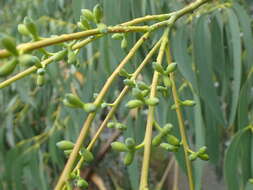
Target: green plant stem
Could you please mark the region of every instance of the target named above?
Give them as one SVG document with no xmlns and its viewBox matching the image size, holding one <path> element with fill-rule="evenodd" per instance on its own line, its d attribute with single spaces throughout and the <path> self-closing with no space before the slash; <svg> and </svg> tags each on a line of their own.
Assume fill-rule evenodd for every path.
<svg viewBox="0 0 253 190">
<path fill-rule="evenodd" d="M 4 81 L 0 83 L 0 89 L 10 85 L 11 84 L 16 81 L 25 77 L 38 70 L 39 69 L 35 66 L 33 66 L 19 73 Z M 72 48 L 74 50 L 84 47 L 84 46 L 100 37 L 101 36 L 97 36 L 93 38 L 88 38 L 74 45 Z M 54 55 L 48 58 L 43 61 L 42 62 L 43 67 L 45 67 L 49 64 L 53 62 L 54 62 L 55 58 L 58 55 Z"/>
<path fill-rule="evenodd" d="M 17 49 L 22 52 L 26 52 L 44 47 L 57 44 L 62 43 L 67 41 L 76 40 L 87 37 L 96 35 L 103 34 L 98 28 L 94 29 L 84 31 L 69 34 L 65 34 L 58 36 L 44 39 L 39 41 L 23 44 L 17 46 Z M 108 27 L 106 33 L 119 33 L 138 32 L 146 32 L 150 30 L 150 26 L 116 26 L 112 27 Z M 1 50 L 0 53 L 0 58 L 10 57 L 8 56 L 12 55 L 6 50 Z"/>
<path fill-rule="evenodd" d="M 130 89 L 129 86 L 125 86 L 117 98 L 112 104 L 113 104 L 113 106 L 100 126 L 96 133 L 93 137 L 87 148 L 90 152 L 93 147 L 95 143 L 98 139 L 100 135 L 106 126 L 109 120 L 113 117 L 115 112 L 120 104 L 120 103 L 129 90 Z M 133 74 L 131 78 L 131 80 L 135 80 L 146 65 L 152 57 L 159 47 L 161 43 L 161 40 L 159 40 L 150 51 L 140 65 Z M 84 161 L 83 158 L 81 158 L 75 168 L 74 171 L 80 169 L 83 164 Z"/>
<path fill-rule="evenodd" d="M 94 118 L 95 118 L 96 112 L 89 114 L 80 132 L 80 134 L 75 144 L 75 146 L 71 154 L 57 183 L 55 187 L 55 190 L 60 190 L 62 187 L 64 183 L 68 178 L 69 175 L 72 170 L 74 163 L 75 162 L 78 155 L 78 153 L 88 133 L 91 124 Z M 114 80 L 118 75 L 119 72 L 133 56 L 142 44 L 146 41 L 150 34 L 150 32 L 147 32 L 140 38 L 129 52 L 126 57 L 125 57 L 107 80 L 99 94 L 94 102 L 95 105 L 99 106 L 103 100 L 104 97 Z"/>
<path fill-rule="evenodd" d="M 192 170 L 192 166 L 190 161 L 188 157 L 188 151 L 189 147 L 187 141 L 184 122 L 181 110 L 178 93 L 177 94 L 177 89 L 176 84 L 174 78 L 174 73 L 172 73 L 171 72 L 170 77 L 172 84 L 172 93 L 174 101 L 176 106 L 176 110 L 179 126 L 180 134 L 182 139 L 182 143 L 184 151 L 184 155 L 186 164 L 188 180 L 189 184 L 189 188 L 190 190 L 194 190 L 193 175 Z M 166 54 L 167 62 L 168 64 L 172 63 L 172 60 L 170 52 L 169 43 L 168 44 L 166 47 Z"/>
<path fill-rule="evenodd" d="M 152 138 L 152 131 L 154 119 L 155 106 L 149 106 L 148 108 L 148 112 L 146 130 L 144 140 L 144 153 L 142 167 L 140 183 L 140 190 L 144 190 L 147 188 L 148 190 L 148 175 L 151 152 Z M 164 33 L 162 38 L 162 42 L 160 47 L 157 59 L 157 63 L 160 64 L 162 64 L 163 57 L 164 53 L 164 51 L 167 41 L 168 29 L 166 29 Z M 150 98 L 152 98 L 156 97 L 158 81 L 159 77 L 159 73 L 155 71 L 153 77 L 152 81 L 150 94 Z"/>
</svg>

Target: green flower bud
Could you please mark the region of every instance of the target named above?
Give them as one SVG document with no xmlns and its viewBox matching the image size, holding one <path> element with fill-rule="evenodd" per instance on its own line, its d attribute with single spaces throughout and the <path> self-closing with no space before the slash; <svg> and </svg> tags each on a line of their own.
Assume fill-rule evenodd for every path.
<svg viewBox="0 0 253 190">
<path fill-rule="evenodd" d="M 120 152 L 128 152 L 129 150 L 125 144 L 120 142 L 114 142 L 110 144 L 112 145 L 111 146 L 113 150 Z"/>
<path fill-rule="evenodd" d="M 86 9 L 82 9 L 81 11 L 83 16 L 85 16 L 88 21 L 94 21 L 94 16 L 92 12 L 90 10 Z"/>
<path fill-rule="evenodd" d="M 70 141 L 64 140 L 57 142 L 56 145 L 57 147 L 63 150 L 67 150 L 75 148 L 74 147 L 74 143 Z"/>
<path fill-rule="evenodd" d="M 80 188 L 88 188 L 88 182 L 87 181 L 83 179 L 78 179 L 80 180 L 77 180 L 76 186 Z"/>
<path fill-rule="evenodd" d="M 135 144 L 136 144 L 134 139 L 130 137 L 128 137 L 125 141 L 126 146 L 130 149 L 134 149 L 135 148 Z"/>
<path fill-rule="evenodd" d="M 69 179 L 72 180 L 77 178 L 77 174 L 75 172 L 71 172 L 69 175 Z M 68 151 L 69 151 L 69 150 L 68 149 Z M 72 151 L 72 150 L 71 149 L 71 151 Z"/>
<path fill-rule="evenodd" d="M 60 51 L 56 53 L 53 57 L 54 62 L 55 61 L 59 61 L 63 59 L 64 59 L 64 58 L 66 55 L 68 51 L 66 49 L 61 51 Z"/>
<path fill-rule="evenodd" d="M 126 38 L 124 37 L 121 42 L 121 47 L 122 49 L 126 49 L 128 45 L 128 42 Z"/>
<path fill-rule="evenodd" d="M 172 83 L 169 77 L 170 76 L 164 75 L 162 76 L 163 84 L 167 87 L 171 87 L 172 85 Z"/>
<path fill-rule="evenodd" d="M 142 90 L 141 93 L 143 97 L 147 97 L 145 96 L 149 95 L 150 90 Z"/>
<path fill-rule="evenodd" d="M 172 130 L 173 126 L 171 123 L 168 123 L 164 125 L 163 128 L 163 133 L 167 134 Z"/>
<path fill-rule="evenodd" d="M 177 137 L 176 137 L 172 135 L 167 135 L 166 139 L 168 143 L 173 145 L 176 146 L 180 146 L 180 142 Z"/>
<path fill-rule="evenodd" d="M 146 84 L 143 82 L 141 81 L 137 83 L 138 88 L 142 90 L 150 90 L 150 87 Z"/>
<path fill-rule="evenodd" d="M 17 59 L 13 59 L 3 64 L 0 68 L 0 77 L 5 77 L 11 74 L 15 69 L 18 63 L 18 60 Z"/>
<path fill-rule="evenodd" d="M 119 76 L 126 77 L 126 78 L 130 78 L 131 77 L 131 73 L 130 75 L 126 70 L 122 68 L 119 72 Z"/>
<path fill-rule="evenodd" d="M 163 135 L 164 134 L 160 133 L 154 137 L 152 141 L 152 145 L 155 146 L 157 146 L 161 144 Z"/>
<path fill-rule="evenodd" d="M 166 69 L 165 72 L 166 75 L 170 74 L 168 73 L 174 72 L 177 68 L 177 63 L 173 62 L 174 63 L 169 64 Z"/>
<path fill-rule="evenodd" d="M 124 158 L 124 164 L 126 165 L 130 165 L 133 161 L 135 153 L 134 151 L 130 151 L 128 152 L 127 152 Z"/>
<path fill-rule="evenodd" d="M 207 154 L 198 154 L 198 156 L 201 160 L 208 161 L 209 159 L 209 155 Z"/>
<path fill-rule="evenodd" d="M 85 16 L 81 15 L 80 17 L 80 21 L 82 25 L 85 29 L 90 29 L 91 27 L 90 23 L 89 22 Z"/>
<path fill-rule="evenodd" d="M 161 142 L 160 147 L 173 152 L 178 152 L 179 147 L 177 146 L 172 145 L 167 143 L 162 143 Z"/>
<path fill-rule="evenodd" d="M 130 109 L 137 108 L 143 105 L 143 102 L 141 100 L 133 99 L 135 100 L 130 100 L 126 105 L 126 107 Z"/>
<path fill-rule="evenodd" d="M 85 148 L 81 148 L 80 153 L 81 156 L 83 157 L 84 161 L 88 162 L 92 162 L 94 160 L 94 156 L 93 155 L 90 151 Z"/>
<path fill-rule="evenodd" d="M 180 102 L 181 105 L 186 106 L 195 106 L 196 104 L 196 102 L 192 100 L 187 100 Z"/>
<path fill-rule="evenodd" d="M 75 95 L 71 94 L 73 93 L 69 93 L 65 95 L 65 98 L 69 104 L 70 104 L 74 107 L 79 108 L 83 108 L 84 104 L 80 99 L 80 98 Z"/>
<path fill-rule="evenodd" d="M 38 37 L 37 27 L 36 26 L 34 22 L 31 18 L 27 17 L 25 17 L 24 22 L 25 25 L 27 29 L 36 40 Z"/>
<path fill-rule="evenodd" d="M 198 156 L 198 153 L 194 153 L 196 152 L 192 153 L 189 155 L 189 160 L 192 161 L 196 160 Z"/>
<path fill-rule="evenodd" d="M 150 98 L 146 99 L 145 98 L 145 103 L 150 106 L 155 106 L 159 103 L 159 99 L 155 97 Z"/>
<path fill-rule="evenodd" d="M 124 84 L 130 87 L 135 87 L 135 81 L 134 80 L 126 79 L 122 82 L 124 82 Z"/>
<path fill-rule="evenodd" d="M 171 107 L 172 111 L 173 110 L 177 109 L 177 105 L 175 104 L 174 103 Z"/>
<path fill-rule="evenodd" d="M 121 123 L 117 122 L 115 126 L 116 129 L 123 130 L 127 129 L 127 126 Z"/>
<path fill-rule="evenodd" d="M 38 75 L 36 80 L 36 84 L 39 86 L 43 86 L 45 83 L 45 76 L 43 75 Z"/>
<path fill-rule="evenodd" d="M 152 65 L 154 70 L 162 74 L 164 73 L 164 70 L 162 66 L 156 62 L 153 62 Z"/>
<path fill-rule="evenodd" d="M 74 64 L 76 62 L 77 58 L 77 57 L 73 50 L 71 49 L 69 49 L 68 52 L 68 62 L 67 60 L 68 64 Z"/>
<path fill-rule="evenodd" d="M 145 99 L 144 98 L 142 94 L 142 91 L 141 90 L 137 88 L 133 88 L 132 91 L 132 95 L 136 98 L 141 100 Z"/>
<path fill-rule="evenodd" d="M 112 38 L 118 40 L 122 40 L 124 38 L 124 34 L 120 33 L 116 33 L 112 35 Z"/>
<path fill-rule="evenodd" d="M 26 25 L 23 24 L 19 24 L 18 27 L 18 32 L 23 35 L 25 36 L 29 36 L 30 34 L 30 33 L 27 28 Z"/>
<path fill-rule="evenodd" d="M 114 128 L 116 124 L 115 122 L 108 122 L 107 127 L 110 128 Z"/>
<path fill-rule="evenodd" d="M 1 40 L 1 43 L 5 49 L 11 53 L 12 54 L 16 56 L 20 55 L 19 54 L 17 49 L 16 48 L 16 44 L 15 39 L 9 36 L 6 35 L 5 34 Z"/>
<path fill-rule="evenodd" d="M 88 113 L 95 112 L 97 108 L 97 106 L 95 104 L 91 103 L 85 103 L 83 106 L 84 111 L 86 111 Z"/>
<path fill-rule="evenodd" d="M 103 17 L 103 10 L 100 4 L 97 4 L 93 9 L 93 14 L 95 18 L 95 22 L 98 23 L 100 23 Z"/>
<path fill-rule="evenodd" d="M 42 68 L 42 66 L 41 62 L 38 57 L 28 54 L 23 54 L 25 55 L 21 55 L 19 58 L 20 63 L 25 65 L 28 66 L 32 66 L 34 65 L 38 68 Z"/>
<path fill-rule="evenodd" d="M 108 31 L 108 30 L 107 26 L 103 23 L 99 23 L 98 22 L 97 27 L 102 34 L 106 34 Z"/>
<path fill-rule="evenodd" d="M 40 75 L 44 75 L 45 73 L 45 69 L 44 68 L 40 68 L 37 70 L 37 74 Z"/>
<path fill-rule="evenodd" d="M 198 152 L 199 154 L 203 154 L 206 153 L 207 148 L 208 147 L 204 146 L 200 148 Z"/>
<path fill-rule="evenodd" d="M 252 184 L 253 184 L 253 178 L 252 178 L 247 181 Z"/>
</svg>

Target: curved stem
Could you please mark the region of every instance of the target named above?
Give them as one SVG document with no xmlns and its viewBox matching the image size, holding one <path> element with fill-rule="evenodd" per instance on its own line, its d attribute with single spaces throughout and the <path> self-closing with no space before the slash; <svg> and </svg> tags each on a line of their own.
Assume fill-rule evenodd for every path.
<svg viewBox="0 0 253 190">
<path fill-rule="evenodd" d="M 152 131 L 154 119 L 155 106 L 149 106 L 148 111 L 147 122 L 145 135 L 144 140 L 144 152 L 142 168 L 141 175 L 140 184 L 140 188 L 138 189 L 143 190 L 148 189 L 148 175 L 151 152 L 152 136 Z M 157 61 L 158 64 L 161 64 L 163 59 L 164 51 L 167 41 L 168 29 L 166 29 L 163 35 L 162 39 L 162 43 L 158 54 Z M 155 70 L 152 81 L 150 94 L 150 98 L 152 98 L 156 97 L 157 88 L 159 76 L 159 73 L 156 71 Z"/>
<path fill-rule="evenodd" d="M 178 93 L 177 94 L 177 89 L 176 84 L 174 78 L 174 73 L 172 73 L 171 72 L 170 77 L 172 84 L 172 92 L 174 101 L 176 106 L 176 110 L 179 126 L 180 134 L 182 139 L 182 143 L 184 151 L 184 155 L 186 164 L 187 173 L 189 185 L 189 189 L 192 190 L 194 190 L 193 175 L 192 170 L 192 166 L 190 161 L 188 157 L 188 152 L 189 148 L 186 135 L 184 122 L 181 110 Z M 166 47 L 166 54 L 167 62 L 169 65 L 172 61 L 171 55 L 170 53 L 169 42 L 168 45 Z"/>
<path fill-rule="evenodd" d="M 55 187 L 55 190 L 60 190 L 64 183 L 68 178 L 68 176 L 70 173 L 72 169 L 78 155 L 78 153 L 88 133 L 90 126 L 92 122 L 95 117 L 96 113 L 95 112 L 89 114 L 80 132 L 80 134 L 75 144 L 73 151 L 72 151 L 68 160 L 60 177 Z M 140 38 L 129 52 L 127 56 L 125 57 L 107 80 L 105 84 L 93 104 L 100 105 L 106 93 L 121 69 L 124 67 L 133 56 L 139 48 L 149 36 L 151 32 L 147 32 Z"/>
</svg>

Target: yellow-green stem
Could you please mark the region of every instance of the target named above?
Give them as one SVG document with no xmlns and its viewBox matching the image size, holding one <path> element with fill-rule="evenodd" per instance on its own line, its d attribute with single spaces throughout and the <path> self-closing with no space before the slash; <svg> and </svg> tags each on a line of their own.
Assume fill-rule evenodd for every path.
<svg viewBox="0 0 253 190">
<path fill-rule="evenodd" d="M 174 101 L 176 106 L 176 110 L 178 121 L 180 133 L 182 141 L 183 148 L 184 150 L 184 154 L 187 172 L 188 180 L 189 184 L 189 188 L 190 190 L 194 190 L 194 184 L 193 179 L 192 166 L 190 161 L 188 157 L 188 151 L 189 147 L 187 141 L 184 122 L 181 110 L 178 93 L 177 94 L 177 89 L 176 84 L 174 78 L 174 73 L 172 73 L 171 72 L 170 77 L 172 84 L 172 92 Z M 172 61 L 171 55 L 170 53 L 169 42 L 168 45 L 166 47 L 166 54 L 167 62 L 169 65 Z"/>
<path fill-rule="evenodd" d="M 142 166 L 140 184 L 140 190 L 145 190 L 146 187 L 148 190 L 148 180 L 149 166 L 151 153 L 152 135 L 152 131 L 154 119 L 155 106 L 149 106 L 148 111 L 147 122 L 145 135 L 144 142 L 144 153 Z M 157 63 L 160 64 L 162 63 L 163 55 L 164 55 L 164 51 L 167 41 L 168 29 L 166 29 L 163 35 L 162 40 L 161 47 L 160 47 L 157 59 Z M 152 81 L 150 94 L 150 98 L 154 98 L 156 96 L 158 81 L 159 77 L 159 73 L 155 71 L 153 77 Z"/>
<path fill-rule="evenodd" d="M 73 151 L 72 151 L 68 160 L 60 177 L 55 187 L 55 190 L 60 190 L 62 187 L 64 183 L 68 178 L 68 176 L 72 170 L 74 163 L 75 162 L 78 155 L 78 153 L 88 133 L 91 124 L 96 114 L 95 112 L 90 114 L 89 114 L 80 132 L 80 134 L 75 144 Z M 142 44 L 146 41 L 150 34 L 150 32 L 147 32 L 140 38 L 129 52 L 126 57 L 125 57 L 107 80 L 105 84 L 94 102 L 94 104 L 95 104 L 99 106 L 103 100 L 104 97 L 109 88 L 117 76 L 119 72 L 133 56 Z"/>
</svg>

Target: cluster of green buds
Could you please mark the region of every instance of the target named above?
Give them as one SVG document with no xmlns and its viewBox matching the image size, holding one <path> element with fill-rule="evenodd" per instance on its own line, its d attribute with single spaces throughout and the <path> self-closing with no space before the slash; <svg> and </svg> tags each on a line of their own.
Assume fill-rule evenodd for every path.
<svg viewBox="0 0 253 190">
<path fill-rule="evenodd" d="M 138 149 L 136 145 L 136 143 L 134 139 L 129 137 L 125 141 L 125 143 L 119 142 L 118 141 L 111 143 L 111 145 L 112 149 L 118 152 L 122 152 L 126 153 L 124 155 L 124 163 L 125 165 L 129 165 L 133 162 L 136 150 Z"/>
<path fill-rule="evenodd" d="M 66 186 L 67 186 L 67 189 L 72 189 L 70 190 L 74 189 L 71 187 L 77 187 L 81 189 L 87 189 L 89 184 L 88 183 L 87 181 L 80 176 L 80 170 L 76 170 L 76 171 L 71 172 L 68 179 Z"/>
<path fill-rule="evenodd" d="M 127 34 L 125 33 L 116 33 L 112 35 L 112 38 L 117 40 L 121 40 L 121 47 L 122 49 L 126 49 L 128 45 Z"/>
<path fill-rule="evenodd" d="M 0 43 L 8 52 L 14 56 L 12 59 L 4 63 L 0 68 L 0 77 L 5 77 L 9 75 L 14 71 L 16 67 L 19 62 L 18 58 L 19 54 L 18 49 L 17 51 L 15 39 L 7 35 L 1 34 L 0 37 Z"/>
<path fill-rule="evenodd" d="M 159 128 L 159 133 L 153 138 L 152 143 L 153 146 L 160 146 L 160 147 L 173 152 L 177 152 L 178 151 L 180 146 L 181 146 L 181 143 L 178 138 L 171 134 L 171 133 L 173 126 L 172 124 L 168 123 L 164 125 L 163 128 Z M 166 143 L 162 141 L 166 140 Z"/>
<path fill-rule="evenodd" d="M 189 156 L 189 160 L 192 161 L 196 160 L 197 158 L 201 158 L 200 159 L 205 161 L 209 160 L 209 155 L 206 153 L 207 149 L 207 148 L 208 147 L 205 146 L 201 147 L 197 152 L 191 151 L 193 150 L 188 150 Z"/>
<path fill-rule="evenodd" d="M 150 91 L 149 87 L 145 89 L 144 89 L 140 87 L 142 86 L 138 85 L 132 89 L 132 96 L 135 98 L 127 102 L 126 107 L 130 109 L 137 108 L 138 108 L 144 105 L 153 106 L 154 106 L 158 105 L 159 101 L 160 100 L 156 97 L 149 98 L 147 97 Z"/>
<path fill-rule="evenodd" d="M 75 145 L 73 142 L 67 140 L 63 140 L 58 142 L 57 141 L 56 145 L 59 149 L 63 150 L 65 155 L 68 157 L 71 153 Z M 90 151 L 83 147 L 82 147 L 80 151 L 79 150 L 79 154 L 82 158 L 83 156 L 84 161 L 88 162 L 89 163 L 93 161 L 94 160 L 94 156 L 93 155 Z"/>
<path fill-rule="evenodd" d="M 18 32 L 23 35 L 26 36 L 30 36 L 34 41 L 39 40 L 39 37 L 37 28 L 35 23 L 31 18 L 27 17 L 25 17 L 23 23 L 24 24 L 19 24 L 18 27 Z"/>
<path fill-rule="evenodd" d="M 101 33 L 106 33 L 107 31 L 107 27 L 103 22 L 102 24 L 103 14 L 103 10 L 100 4 L 98 4 L 94 6 L 93 11 L 92 11 L 88 9 L 82 9 L 81 11 L 82 13 L 80 17 L 80 21 L 77 23 L 79 28 L 83 30 L 87 30 L 92 28 L 92 23 L 94 23 L 96 24 L 98 29 L 99 29 Z"/>
<path fill-rule="evenodd" d="M 66 94 L 64 99 L 63 102 L 64 105 L 72 108 L 80 108 L 84 110 L 84 111 L 89 113 L 91 112 L 95 112 L 97 108 L 97 106 L 93 103 L 86 103 L 82 102 L 80 98 L 77 96 L 71 93 L 67 93 L 69 94 Z"/>
<path fill-rule="evenodd" d="M 196 102 L 192 100 L 183 100 L 185 101 L 178 100 L 179 107 L 180 106 L 184 106 L 191 107 L 196 105 Z M 175 105 L 174 103 L 171 107 L 172 110 L 176 109 L 177 107 L 176 103 Z"/>
<path fill-rule="evenodd" d="M 107 126 L 108 128 L 112 128 L 117 129 L 123 131 L 127 129 L 127 126 L 124 124 L 116 121 L 114 122 L 108 122 Z"/>
<path fill-rule="evenodd" d="M 165 87 L 171 87 L 172 83 L 169 77 L 169 74 L 173 72 L 177 69 L 177 63 L 174 62 L 168 65 L 166 69 L 164 69 L 162 65 L 158 64 L 157 62 L 153 62 L 152 65 L 154 70 L 161 74 L 162 75 L 162 79 Z"/>
</svg>

